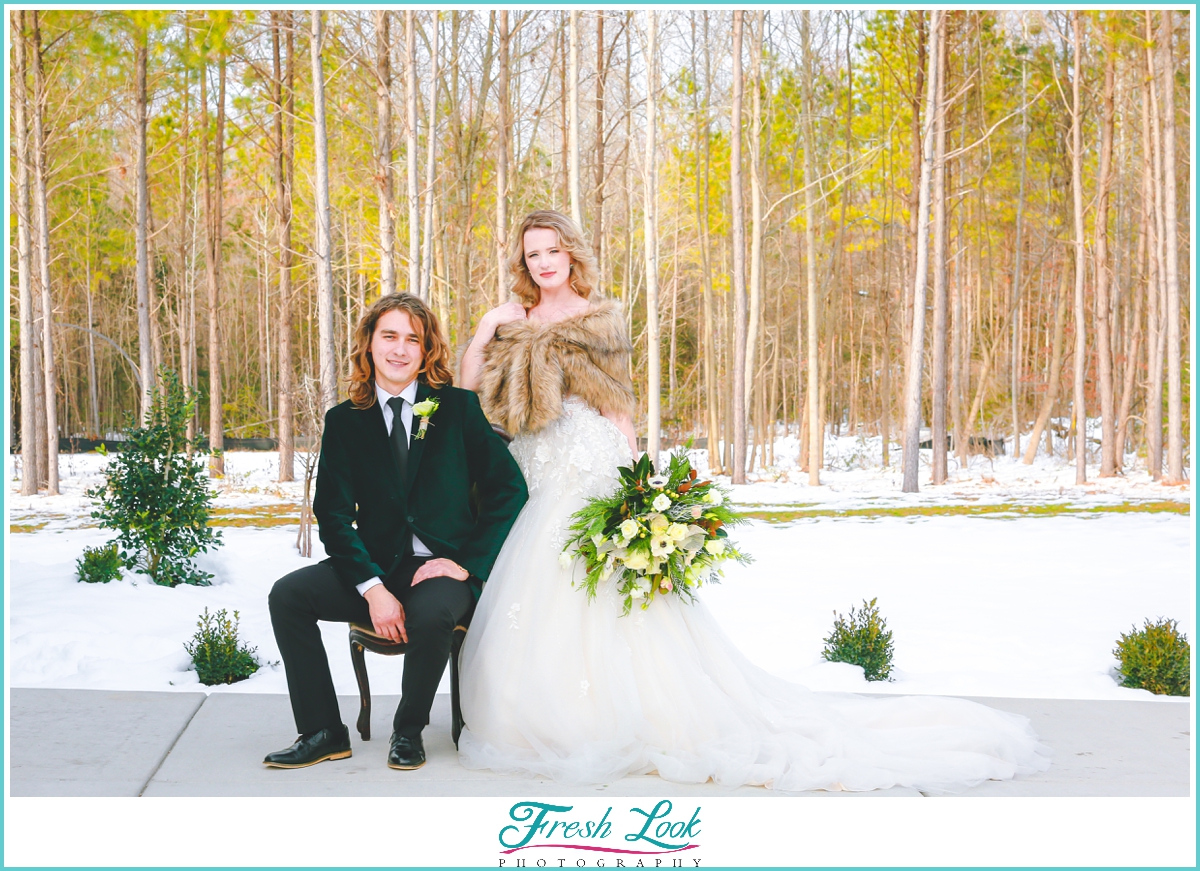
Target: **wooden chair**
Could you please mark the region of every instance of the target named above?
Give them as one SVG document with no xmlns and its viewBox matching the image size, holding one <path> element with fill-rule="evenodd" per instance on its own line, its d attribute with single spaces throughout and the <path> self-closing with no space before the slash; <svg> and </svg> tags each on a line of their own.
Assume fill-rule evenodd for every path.
<svg viewBox="0 0 1200 871">
<path fill-rule="evenodd" d="M 364 741 L 370 741 L 371 696 L 365 658 L 365 650 L 387 656 L 403 654 L 407 646 L 402 642 L 394 642 L 375 633 L 370 624 L 351 623 L 349 630 L 350 653 L 360 693 L 360 713 L 357 720 L 356 727 Z M 467 627 L 459 624 L 453 632 L 450 656 L 452 726 L 452 739 L 457 747 L 463 724 L 460 705 L 459 686 L 459 656 Z"/>
<path fill-rule="evenodd" d="M 375 633 L 371 624 L 350 623 L 349 628 L 349 640 L 351 657 L 360 693 L 360 712 L 356 726 L 363 740 L 370 741 L 371 698 L 365 656 L 367 650 L 386 656 L 404 654 L 406 647 L 405 643 L 392 641 Z M 456 749 L 463 726 L 460 704 L 459 685 L 459 657 L 467 629 L 467 625 L 457 625 L 453 631 L 450 658 L 451 684 L 452 737 Z M 493 424 L 492 429 L 507 445 L 513 438 L 500 426 Z M 473 511 L 477 506 L 477 495 L 472 491 L 472 501 Z"/>
</svg>

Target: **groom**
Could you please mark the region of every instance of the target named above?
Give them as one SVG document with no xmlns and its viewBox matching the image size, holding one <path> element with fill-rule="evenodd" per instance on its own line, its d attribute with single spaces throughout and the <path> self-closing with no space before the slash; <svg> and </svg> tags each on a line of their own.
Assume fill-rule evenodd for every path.
<svg viewBox="0 0 1200 871">
<path fill-rule="evenodd" d="M 394 716 L 388 766 L 412 770 L 426 762 L 421 736 L 450 653 L 453 630 L 472 610 L 508 532 L 528 496 L 519 468 L 486 419 L 473 392 L 451 387 L 450 356 L 434 314 L 417 296 L 394 293 L 375 302 L 358 324 L 351 354 L 350 398 L 326 413 L 313 507 L 328 559 L 280 578 L 269 593 L 270 616 L 284 665 L 299 739 L 291 747 L 266 755 L 265 765 L 293 769 L 352 755 L 348 729 L 342 721 L 317 621 L 368 622 L 380 636 L 406 643 L 401 700 Z M 479 506 L 473 511 L 469 496 L 475 487 Z"/>
</svg>

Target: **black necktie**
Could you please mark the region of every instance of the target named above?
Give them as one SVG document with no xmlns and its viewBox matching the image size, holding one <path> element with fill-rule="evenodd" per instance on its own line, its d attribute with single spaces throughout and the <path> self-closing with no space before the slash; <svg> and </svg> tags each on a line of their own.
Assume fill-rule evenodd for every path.
<svg viewBox="0 0 1200 871">
<path fill-rule="evenodd" d="M 393 397 L 387 401 L 393 412 L 393 419 L 390 439 L 394 455 L 401 475 L 402 481 L 406 481 L 407 473 L 407 461 L 409 449 L 407 429 L 404 425 L 401 412 L 405 401 L 402 397 Z"/>
</svg>

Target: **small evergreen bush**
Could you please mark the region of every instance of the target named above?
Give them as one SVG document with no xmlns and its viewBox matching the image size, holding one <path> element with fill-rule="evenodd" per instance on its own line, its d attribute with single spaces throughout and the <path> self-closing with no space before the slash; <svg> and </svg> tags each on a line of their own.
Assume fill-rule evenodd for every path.
<svg viewBox="0 0 1200 871">
<path fill-rule="evenodd" d="M 76 561 L 78 581 L 89 583 L 108 583 L 114 580 L 120 580 L 122 576 L 121 571 L 123 563 L 115 541 L 102 546 L 93 548 L 85 548 L 83 555 Z"/>
<path fill-rule="evenodd" d="M 204 685 L 230 684 L 246 679 L 260 668 L 260 663 L 255 655 L 257 648 L 251 648 L 240 642 L 238 636 L 239 613 L 235 610 L 231 620 L 224 608 L 211 615 L 207 607 L 197 623 L 198 629 L 190 642 L 185 642 L 184 646 L 192 661 L 200 681 Z"/>
<path fill-rule="evenodd" d="M 98 503 L 91 514 L 104 528 L 114 529 L 125 567 L 143 571 L 157 584 L 173 587 L 181 583 L 207 586 L 212 576 L 193 566 L 194 556 L 220 544 L 220 533 L 207 526 L 213 497 L 200 451 L 186 438 L 186 427 L 194 408 L 194 397 L 188 397 L 176 373 L 160 367 L 158 388 L 154 392 L 150 414 L 144 427 L 132 423 L 125 431 L 127 439 L 105 469 L 106 483 L 85 493 Z"/>
<path fill-rule="evenodd" d="M 1122 678 L 1121 686 L 1148 690 L 1157 694 L 1190 696 L 1190 645 L 1185 634 L 1178 631 L 1176 620 L 1159 618 L 1155 623 L 1145 619 L 1143 630 L 1132 627 L 1130 634 L 1122 634 L 1113 653 L 1119 662 L 1117 670 Z"/>
<path fill-rule="evenodd" d="M 874 598 L 868 602 L 864 600 L 862 610 L 851 607 L 848 620 L 835 611 L 835 624 L 830 636 L 824 639 L 826 645 L 821 654 L 825 660 L 833 662 L 845 662 L 861 666 L 868 681 L 888 680 L 892 665 L 892 632 L 886 628 L 886 622 L 880 615 Z"/>
</svg>

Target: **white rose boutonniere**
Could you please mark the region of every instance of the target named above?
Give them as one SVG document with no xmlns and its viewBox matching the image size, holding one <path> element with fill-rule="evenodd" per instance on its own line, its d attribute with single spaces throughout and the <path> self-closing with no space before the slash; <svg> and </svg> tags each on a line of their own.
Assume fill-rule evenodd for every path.
<svg viewBox="0 0 1200 871">
<path fill-rule="evenodd" d="M 414 434 L 413 438 L 420 440 L 424 438 L 426 433 L 427 428 L 431 425 L 429 418 L 438 410 L 440 403 L 436 397 L 430 397 L 413 405 L 413 414 L 420 419 L 418 431 Z"/>
</svg>

